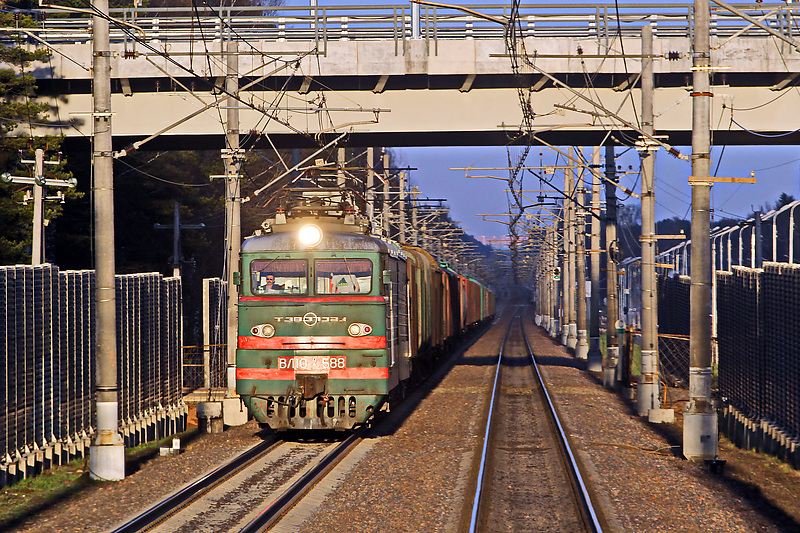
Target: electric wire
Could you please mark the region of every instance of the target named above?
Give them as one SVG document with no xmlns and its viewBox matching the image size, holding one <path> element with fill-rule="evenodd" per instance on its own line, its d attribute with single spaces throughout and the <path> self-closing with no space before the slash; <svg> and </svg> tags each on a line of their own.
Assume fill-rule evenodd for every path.
<svg viewBox="0 0 800 533">
<path fill-rule="evenodd" d="M 158 177 L 130 164 L 130 163 L 121 159 L 117 160 L 124 165 L 129 167 L 131 171 L 134 171 L 152 179 L 165 183 L 185 187 L 206 187 L 211 185 L 210 183 L 200 184 L 193 184 L 177 182 Z"/>
</svg>

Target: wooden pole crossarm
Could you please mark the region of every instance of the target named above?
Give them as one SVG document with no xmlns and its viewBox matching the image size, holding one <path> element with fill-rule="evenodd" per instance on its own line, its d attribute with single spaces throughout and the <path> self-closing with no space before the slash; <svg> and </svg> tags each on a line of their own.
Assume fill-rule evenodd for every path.
<svg viewBox="0 0 800 533">
<path fill-rule="evenodd" d="M 713 177 L 715 176 L 702 177 L 688 176 L 688 183 L 702 183 L 706 182 L 725 183 L 732 183 L 753 184 L 757 183 L 757 179 L 754 177 Z"/>
<path fill-rule="evenodd" d="M 651 236 L 639 235 L 639 242 L 646 242 L 652 240 L 659 240 L 657 239 L 666 240 L 686 240 L 686 234 L 675 234 L 671 235 L 655 235 Z"/>
</svg>

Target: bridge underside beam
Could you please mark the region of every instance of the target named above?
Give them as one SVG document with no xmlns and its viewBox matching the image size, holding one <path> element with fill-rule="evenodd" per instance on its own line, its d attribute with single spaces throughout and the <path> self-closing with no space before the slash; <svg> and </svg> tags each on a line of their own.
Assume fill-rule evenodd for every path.
<svg viewBox="0 0 800 533">
<path fill-rule="evenodd" d="M 347 139 L 347 145 L 359 147 L 384 146 L 400 147 L 499 146 L 509 145 L 509 137 L 507 133 L 492 131 L 447 132 L 419 132 L 352 133 Z M 224 149 L 224 135 L 164 135 L 142 147 L 141 150 L 181 150 Z M 782 142 L 776 143 L 764 138 L 756 138 L 744 132 L 729 132 L 725 130 L 713 131 L 715 146 L 728 145 L 769 145 L 800 145 L 800 131 L 778 139 Z M 264 137 L 253 138 L 241 146 L 248 148 L 270 149 L 273 143 L 279 149 L 302 148 L 318 148 L 319 144 L 314 142 L 312 137 L 285 133 L 270 135 L 271 143 Z M 540 136 L 547 143 L 559 146 L 598 146 L 605 138 L 605 132 L 595 131 L 548 132 Z M 679 147 L 692 145 L 690 132 L 663 131 L 658 134 L 669 135 L 670 143 Z M 65 141 L 65 149 L 70 150 L 88 149 L 90 145 L 89 139 L 82 137 L 68 137 Z M 143 136 L 114 136 L 114 150 L 120 150 L 145 137 Z M 618 136 L 636 137 L 636 133 L 632 131 L 621 131 Z M 532 146 L 544 145 L 534 139 Z M 522 139 L 510 144 L 523 144 Z"/>
<path fill-rule="evenodd" d="M 312 106 L 307 109 L 301 105 L 310 97 L 296 92 L 287 94 L 290 107 L 269 107 L 271 102 L 277 101 L 275 92 L 263 91 L 241 94 L 245 102 L 268 106 L 264 113 L 241 104 L 240 119 L 243 142 L 266 142 L 266 134 L 279 146 L 318 146 L 314 135 L 330 135 L 350 131 L 351 143 L 388 146 L 505 145 L 516 135 L 521 121 L 516 90 L 504 88 L 463 91 L 454 90 L 424 91 L 387 91 L 377 94 L 370 91 L 329 91 L 325 93 L 327 108 L 320 112 Z M 782 106 L 768 106 L 752 111 L 743 110 L 775 98 L 769 87 L 715 87 L 711 122 L 715 127 L 714 144 L 758 145 L 763 144 L 800 144 L 800 133 L 777 137 L 763 136 L 794 131 L 800 122 L 800 94 L 790 90 L 782 99 Z M 186 92 L 141 93 L 134 90 L 131 98 L 117 93 L 112 97 L 114 144 L 120 148 L 134 140 L 140 140 L 183 120 L 203 106 Z M 602 116 L 586 102 L 576 100 L 570 109 L 558 109 L 566 100 L 568 92 L 550 87 L 534 93 L 531 104 L 537 115 L 533 123 L 538 135 L 549 143 L 593 145 L 602 140 L 609 129 L 616 129 L 613 119 Z M 660 88 L 655 95 L 655 133 L 668 136 L 669 144 L 689 146 L 691 135 L 691 96 L 684 88 Z M 212 108 L 174 127 L 141 148 L 152 149 L 165 146 L 192 148 L 202 145 L 215 148 L 223 146 L 224 128 L 216 108 Z M 74 94 L 52 112 L 52 118 L 73 116 L 71 124 L 63 128 L 38 128 L 37 134 L 51 133 L 86 139 L 91 135 L 89 118 L 85 113 L 91 104 L 89 95 Z M 633 91 L 634 108 L 626 91 L 620 92 L 608 88 L 593 90 L 592 95 L 608 109 L 620 109 L 619 114 L 632 124 L 637 124 L 635 110 L 640 108 L 639 89 Z M 638 137 L 630 132 L 613 134 L 627 145 Z M 202 93 L 201 101 L 215 103 L 214 94 Z M 735 124 L 731 120 L 731 105 L 736 109 Z M 385 110 L 376 114 L 373 109 Z"/>
<path fill-rule="evenodd" d="M 323 51 L 312 53 L 313 43 L 261 41 L 239 57 L 241 87 L 254 83 L 241 97 L 249 104 L 269 108 L 262 112 L 242 107 L 240 130 L 256 138 L 266 133 L 280 146 L 317 145 L 312 136 L 352 131 L 351 142 L 400 146 L 507 144 L 509 136 L 522 123 L 517 88 L 531 89 L 535 129 L 545 140 L 559 144 L 595 144 L 615 122 L 538 72 L 513 76 L 503 40 L 406 40 L 401 47 L 394 41 L 326 41 Z M 213 87 L 224 80 L 224 62 L 212 54 L 213 62 L 184 42 L 170 43 L 168 59 L 156 53 L 127 54 L 123 44 L 112 45 L 112 100 L 114 140 L 118 147 L 166 129 L 166 133 L 143 147 L 220 145 L 226 127 L 220 123 L 220 110 L 213 107 L 188 120 L 184 119 L 225 95 Z M 714 56 L 721 69 L 714 77 L 711 124 L 720 130 L 714 134 L 714 144 L 797 144 L 797 134 L 776 137 L 758 136 L 794 131 L 800 123 L 800 96 L 792 87 L 800 70 L 800 55 L 785 53 L 764 37 L 740 37 L 720 45 Z M 526 49 L 537 51 L 536 67 L 620 114 L 631 124 L 637 124 L 641 100 L 638 79 L 640 38 L 626 38 L 627 60 L 604 55 L 609 51 L 593 38 L 526 38 Z M 61 128 L 37 128 L 34 134 L 63 133 L 69 137 L 90 136 L 91 74 L 84 66 L 91 64 L 91 43 L 59 45 L 51 61 L 31 67 L 38 80 L 40 101 L 53 105 L 52 119 L 71 116 L 73 122 Z M 654 47 L 663 56 L 655 59 L 654 133 L 669 136 L 669 144 L 688 146 L 691 132 L 691 42 L 685 37 L 657 37 Z M 324 99 L 325 109 L 315 107 Z M 375 115 L 373 109 L 389 110 Z"/>
</svg>

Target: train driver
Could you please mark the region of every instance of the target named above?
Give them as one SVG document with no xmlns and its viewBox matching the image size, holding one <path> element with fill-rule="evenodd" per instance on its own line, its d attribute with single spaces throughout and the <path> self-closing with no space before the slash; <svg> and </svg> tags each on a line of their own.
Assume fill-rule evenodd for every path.
<svg viewBox="0 0 800 533">
<path fill-rule="evenodd" d="M 258 285 L 259 292 L 266 293 L 277 293 L 283 291 L 284 287 L 282 285 L 275 283 L 275 278 L 274 274 L 270 273 L 261 272 L 259 279 L 259 287 Z"/>
</svg>

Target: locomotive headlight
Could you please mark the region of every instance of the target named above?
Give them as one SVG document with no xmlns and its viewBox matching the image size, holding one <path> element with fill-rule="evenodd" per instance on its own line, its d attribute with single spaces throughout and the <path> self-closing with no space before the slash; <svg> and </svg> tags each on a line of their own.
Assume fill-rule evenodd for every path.
<svg viewBox="0 0 800 533">
<path fill-rule="evenodd" d="M 261 324 L 251 328 L 251 333 L 255 336 L 267 338 L 274 336 L 275 332 L 274 326 L 270 324 Z"/>
<path fill-rule="evenodd" d="M 361 336 L 368 335 L 372 332 L 372 328 L 370 325 L 362 323 L 353 323 L 348 326 L 348 332 L 350 336 L 357 337 Z"/>
<path fill-rule="evenodd" d="M 302 227 L 299 232 L 299 239 L 302 244 L 307 247 L 313 247 L 317 245 L 321 242 L 323 234 L 321 229 L 317 226 L 313 224 L 307 224 Z"/>
</svg>

